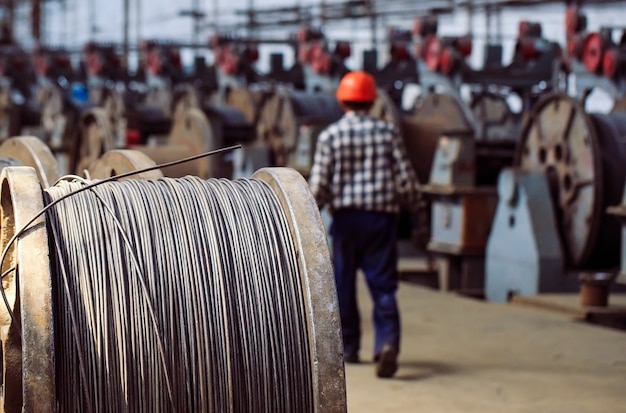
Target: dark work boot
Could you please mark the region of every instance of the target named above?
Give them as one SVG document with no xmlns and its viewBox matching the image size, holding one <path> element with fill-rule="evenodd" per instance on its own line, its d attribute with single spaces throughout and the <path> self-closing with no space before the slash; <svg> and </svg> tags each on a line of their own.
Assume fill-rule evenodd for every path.
<svg viewBox="0 0 626 413">
<path fill-rule="evenodd" d="M 397 357 L 398 353 L 396 349 L 390 345 L 386 344 L 382 348 L 380 353 L 376 357 L 376 375 L 381 378 L 388 378 L 393 377 L 398 368 L 397 361 Z"/>
</svg>

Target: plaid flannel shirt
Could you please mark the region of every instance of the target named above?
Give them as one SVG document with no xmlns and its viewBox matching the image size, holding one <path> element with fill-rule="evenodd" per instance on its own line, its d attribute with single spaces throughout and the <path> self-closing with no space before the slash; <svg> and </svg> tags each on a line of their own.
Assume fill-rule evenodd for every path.
<svg viewBox="0 0 626 413">
<path fill-rule="evenodd" d="M 327 204 L 331 211 L 342 209 L 354 209 L 379 212 L 398 213 L 401 206 L 411 207 L 417 196 L 417 178 L 408 158 L 400 134 L 391 123 L 372 118 L 364 114 L 349 111 L 338 121 L 326 128 L 319 136 L 309 182 L 309 186 L 320 208 Z"/>
</svg>

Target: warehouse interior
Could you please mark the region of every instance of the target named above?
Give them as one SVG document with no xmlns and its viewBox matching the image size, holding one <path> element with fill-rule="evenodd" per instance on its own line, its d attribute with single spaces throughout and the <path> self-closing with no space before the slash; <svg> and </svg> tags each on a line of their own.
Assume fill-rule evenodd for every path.
<svg viewBox="0 0 626 413">
<path fill-rule="evenodd" d="M 0 307 L 1 373 L 0 411 L 11 412 L 427 412 L 626 412 L 626 177 L 626 3 L 613 0 L 367 0 L 183 0 L 0 0 L 0 229 L 2 296 Z M 363 265 L 356 278 L 360 348 L 348 355 L 346 317 L 338 273 L 338 211 L 321 204 L 315 184 L 323 145 L 349 115 L 352 99 L 340 97 L 344 82 L 355 72 L 373 79 L 375 88 L 362 113 L 376 125 L 390 125 L 414 174 L 412 202 L 394 212 L 394 272 L 401 338 L 393 353 L 391 374 L 380 374 L 381 364 L 389 361 L 380 349 L 376 289 Z"/>
</svg>

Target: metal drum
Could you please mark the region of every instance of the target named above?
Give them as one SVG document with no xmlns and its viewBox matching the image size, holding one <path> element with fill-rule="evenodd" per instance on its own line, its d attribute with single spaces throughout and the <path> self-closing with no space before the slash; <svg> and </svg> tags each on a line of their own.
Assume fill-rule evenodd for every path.
<svg viewBox="0 0 626 413">
<path fill-rule="evenodd" d="M 466 103 L 462 101 L 460 97 L 454 93 L 440 92 L 432 92 L 419 99 L 415 104 L 415 108 L 411 117 L 421 120 L 427 120 L 445 125 L 447 129 L 462 130 L 476 130 L 476 120 L 472 112 Z"/>
<path fill-rule="evenodd" d="M 254 90 L 247 88 L 236 88 L 229 91 L 226 100 L 226 106 L 236 108 L 242 112 L 249 123 L 255 124 L 259 118 L 261 109 L 266 101 L 272 94 L 270 91 Z"/>
<path fill-rule="evenodd" d="M 504 97 L 498 94 L 483 91 L 483 92 L 475 96 L 470 106 L 478 125 L 477 136 L 482 140 L 492 141 L 511 140 L 516 140 L 519 133 L 516 120 L 514 115 Z"/>
<path fill-rule="evenodd" d="M 411 115 L 402 119 L 403 136 L 407 151 L 420 182 L 424 184 L 428 182 L 430 178 L 432 164 L 439 139 L 444 131 L 453 131 L 465 133 L 474 133 L 474 121 L 471 113 L 463 101 L 450 94 L 434 92 L 427 95 L 418 101 Z"/>
<path fill-rule="evenodd" d="M 606 207 L 620 204 L 626 173 L 626 146 L 624 140 L 626 133 L 626 113 L 616 112 L 609 115 L 585 113 L 583 106 L 575 99 L 559 94 L 550 94 L 537 103 L 524 126 L 514 164 L 526 169 L 541 169 L 547 173 L 557 217 L 557 222 L 569 265 L 574 267 L 607 268 L 619 265 L 619 244 L 620 227 L 613 218 L 605 214 Z"/>
</svg>

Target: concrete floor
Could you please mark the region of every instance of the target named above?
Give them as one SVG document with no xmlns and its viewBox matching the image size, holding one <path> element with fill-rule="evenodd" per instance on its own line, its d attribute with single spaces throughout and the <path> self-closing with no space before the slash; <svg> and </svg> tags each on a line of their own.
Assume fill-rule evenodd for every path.
<svg viewBox="0 0 626 413">
<path fill-rule="evenodd" d="M 361 352 L 362 365 L 346 365 L 348 408 L 349 413 L 366 412 L 489 413 L 493 412 L 520 413 L 582 412 L 607 413 L 626 412 L 626 332 L 575 322 L 570 315 L 508 304 L 493 304 L 443 293 L 402 282 L 399 292 L 403 331 L 402 350 L 399 359 L 399 369 L 394 379 L 377 379 L 374 373 L 374 364 L 370 362 L 372 345 L 371 303 L 362 277 L 358 287 L 364 334 Z"/>
</svg>

